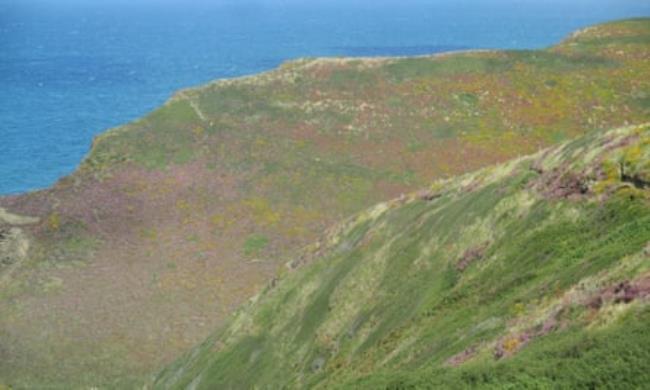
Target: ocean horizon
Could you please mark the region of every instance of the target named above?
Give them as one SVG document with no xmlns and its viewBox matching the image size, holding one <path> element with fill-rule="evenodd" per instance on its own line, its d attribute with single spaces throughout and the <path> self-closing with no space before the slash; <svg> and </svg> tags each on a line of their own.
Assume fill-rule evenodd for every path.
<svg viewBox="0 0 650 390">
<path fill-rule="evenodd" d="M 14 194 L 46 188 L 75 169 L 88 151 L 94 136 L 142 116 L 164 103 L 175 90 L 203 84 L 212 80 L 254 74 L 274 68 L 288 60 L 304 57 L 361 56 L 410 56 L 471 49 L 538 49 L 555 44 L 572 32 L 585 26 L 612 20 L 650 15 L 650 4 L 632 0 L 605 1 L 545 2 L 529 0 L 409 2 L 383 1 L 379 3 L 357 2 L 322 2 L 306 4 L 298 1 L 214 2 L 188 2 L 116 1 L 94 6 L 87 1 L 0 0 L 0 195 Z"/>
</svg>

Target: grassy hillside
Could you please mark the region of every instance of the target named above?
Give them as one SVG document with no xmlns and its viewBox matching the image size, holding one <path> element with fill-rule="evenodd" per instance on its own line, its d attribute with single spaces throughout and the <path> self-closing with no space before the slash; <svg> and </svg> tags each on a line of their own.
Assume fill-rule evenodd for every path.
<svg viewBox="0 0 650 390">
<path fill-rule="evenodd" d="M 230 323 L 158 376 L 155 388 L 235 389 L 246 388 L 419 388 L 429 386 L 460 388 L 479 385 L 498 388 L 546 387 L 567 388 L 636 388 L 649 384 L 650 335 L 647 331 L 650 305 L 650 124 L 595 133 L 540 153 L 453 179 L 435 182 L 429 189 L 376 206 L 353 217 L 326 236 L 296 270 L 275 281 L 236 314 Z"/>
<path fill-rule="evenodd" d="M 436 179 L 449 177 L 525 154 L 583 133 L 650 121 L 650 19 L 639 19 L 600 25 L 581 31 L 548 50 L 470 52 L 411 58 L 343 59 L 306 59 L 289 62 L 279 68 L 257 76 L 221 81 L 177 93 L 169 102 L 146 117 L 98 137 L 80 168 L 48 190 L 0 199 L 0 381 L 21 388 L 84 388 L 95 386 L 122 388 L 136 386 L 148 372 L 169 362 L 208 335 L 240 304 L 256 293 L 305 246 L 317 239 L 325 228 L 376 203 L 415 190 Z"/>
</svg>

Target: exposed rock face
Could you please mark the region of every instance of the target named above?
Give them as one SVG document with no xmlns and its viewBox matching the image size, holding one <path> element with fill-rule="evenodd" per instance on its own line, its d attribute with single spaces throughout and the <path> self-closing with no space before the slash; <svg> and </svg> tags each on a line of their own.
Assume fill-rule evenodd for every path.
<svg viewBox="0 0 650 390">
<path fill-rule="evenodd" d="M 0 207 L 0 227 L 4 225 L 26 225 L 33 224 L 39 222 L 39 219 L 37 218 L 13 214 L 4 209 Z"/>
<path fill-rule="evenodd" d="M 22 229 L 15 227 L 9 228 L 0 228 L 0 271 L 4 267 L 18 262 L 26 257 L 29 249 L 29 241 Z"/>
<path fill-rule="evenodd" d="M 40 219 L 11 213 L 0 207 L 0 284 L 3 283 L 7 275 L 6 271 L 13 265 L 17 264 L 26 258 L 30 247 L 30 242 L 27 235 L 22 228 L 17 227 L 37 223 Z"/>
</svg>

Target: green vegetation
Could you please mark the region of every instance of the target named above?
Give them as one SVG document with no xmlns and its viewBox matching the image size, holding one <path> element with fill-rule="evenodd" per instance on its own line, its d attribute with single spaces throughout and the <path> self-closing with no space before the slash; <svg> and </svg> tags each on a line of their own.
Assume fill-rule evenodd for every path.
<svg viewBox="0 0 650 390">
<path fill-rule="evenodd" d="M 650 174 L 650 124 L 594 133 L 545 152 L 432 185 L 431 189 L 373 207 L 339 226 L 304 266 L 270 286 L 232 318 L 230 324 L 158 375 L 155 388 L 283 388 L 464 388 L 471 386 L 502 388 L 538 387 L 607 388 L 637 387 L 647 383 L 650 340 L 645 330 L 650 311 L 646 297 L 650 296 L 650 194 L 645 180 L 631 181 L 625 173 L 613 178 L 603 174 L 603 167 L 617 162 L 638 178 Z"/>
<path fill-rule="evenodd" d="M 244 243 L 243 251 L 246 256 L 256 255 L 265 248 L 269 244 L 269 240 L 266 236 L 259 234 L 253 234 L 248 237 Z"/>
<path fill-rule="evenodd" d="M 436 388 L 461 389 L 476 387 L 500 389 L 508 388 L 643 388 L 650 380 L 650 376 L 644 368 L 650 356 L 647 348 L 650 343 L 650 337 L 647 331 L 647 322 L 650 318 L 650 310 L 646 307 L 642 309 L 633 309 L 616 323 L 604 329 L 598 329 L 589 332 L 579 329 L 569 329 L 554 336 L 534 341 L 517 355 L 507 361 L 478 364 L 468 364 L 459 368 L 433 369 L 422 369 L 407 373 L 390 371 L 384 371 L 345 383 L 342 388 L 403 389 Z"/>
<path fill-rule="evenodd" d="M 0 199 L 0 232 L 9 232 L 0 247 L 3 265 L 0 272 L 0 382 L 16 388 L 131 388 L 140 386 L 152 371 L 167 365 L 225 323 L 231 313 L 292 262 L 293 269 L 315 257 L 325 258 L 302 268 L 314 282 L 276 289 L 277 307 L 265 303 L 253 322 L 237 323 L 243 329 L 266 329 L 241 340 L 243 348 L 223 350 L 234 357 L 213 362 L 232 374 L 222 380 L 243 380 L 231 370 L 253 360 L 260 377 L 246 377 L 247 383 L 278 383 L 289 378 L 293 384 L 327 383 L 324 376 L 340 366 L 340 384 L 374 379 L 373 373 L 438 369 L 445 357 L 463 350 L 465 344 L 490 339 L 511 327 L 511 318 L 527 318 L 537 303 L 528 302 L 571 286 L 580 275 L 611 271 L 615 259 L 640 245 L 645 211 L 638 203 L 647 187 L 647 145 L 640 144 L 586 176 L 582 169 L 566 170 L 552 161 L 580 161 L 572 154 L 596 143 L 604 130 L 649 122 L 650 18 L 595 25 L 546 50 L 461 52 L 414 58 L 343 59 L 299 59 L 260 75 L 220 81 L 176 93 L 166 104 L 141 119 L 98 136 L 80 168 L 48 190 Z M 441 182 L 420 202 L 409 195 L 374 210 L 371 218 L 350 221 L 339 234 L 327 228 L 378 203 L 412 192 L 436 180 L 461 175 L 588 134 L 532 169 L 517 168 L 512 175 L 484 171 L 455 195 L 442 191 L 460 181 Z M 269 350 L 294 356 L 282 370 Z M 455 325 L 477 327 L 459 342 Z M 284 329 L 301 341 L 274 337 Z M 504 302 L 502 306 L 480 301 L 480 296 Z M 521 262 L 510 274 L 499 267 Z M 507 338 L 507 350 L 516 350 L 517 341 Z M 587 187 L 593 200 L 581 201 Z M 410 327 L 410 320 L 426 325 Z M 545 294 L 535 289 L 545 283 Z"/>
</svg>

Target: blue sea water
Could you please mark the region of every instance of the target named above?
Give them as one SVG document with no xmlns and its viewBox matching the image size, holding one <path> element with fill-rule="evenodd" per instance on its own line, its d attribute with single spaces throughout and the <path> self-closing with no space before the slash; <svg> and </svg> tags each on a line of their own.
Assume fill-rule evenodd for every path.
<svg viewBox="0 0 650 390">
<path fill-rule="evenodd" d="M 0 0 L 0 194 L 16 193 L 47 187 L 63 176 L 73 171 L 86 153 L 94 135 L 139 117 L 163 103 L 174 90 L 203 83 L 213 79 L 251 74 L 273 68 L 288 59 L 307 56 L 339 56 L 410 55 L 469 48 L 540 48 L 553 44 L 580 27 L 613 19 L 650 15 L 650 0 L 436 0 L 314 1 L 284 0 L 248 1 L 132 0 Z"/>
</svg>

